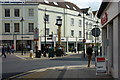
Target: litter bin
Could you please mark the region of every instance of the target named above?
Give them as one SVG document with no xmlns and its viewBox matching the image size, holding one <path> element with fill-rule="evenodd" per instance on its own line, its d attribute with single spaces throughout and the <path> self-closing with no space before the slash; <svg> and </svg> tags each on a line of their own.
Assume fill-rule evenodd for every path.
<svg viewBox="0 0 120 80">
<path fill-rule="evenodd" d="M 51 56 L 53 59 L 54 55 L 54 48 L 52 47 L 48 49 L 48 55 L 49 59 Z"/>
<path fill-rule="evenodd" d="M 36 54 L 36 58 L 41 58 L 41 50 L 38 50 Z"/>
</svg>

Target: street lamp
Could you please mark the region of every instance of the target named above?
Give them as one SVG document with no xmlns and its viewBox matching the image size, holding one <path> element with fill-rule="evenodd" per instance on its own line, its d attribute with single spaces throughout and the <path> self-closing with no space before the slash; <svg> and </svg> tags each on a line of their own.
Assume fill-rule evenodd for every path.
<svg viewBox="0 0 120 80">
<path fill-rule="evenodd" d="M 85 34 L 85 19 L 84 14 L 89 15 L 87 12 L 83 11 L 82 10 L 83 16 L 83 42 L 82 40 L 83 44 L 83 56 L 85 59 L 85 41 L 86 43 Z M 80 12 L 78 15 L 79 16 L 81 16 Z"/>
<path fill-rule="evenodd" d="M 56 24 L 58 27 L 58 45 L 60 48 L 61 42 L 61 31 L 62 19 L 58 18 L 60 19 L 56 19 Z"/>
<path fill-rule="evenodd" d="M 21 20 L 20 20 L 22 28 L 22 38 L 21 36 L 22 40 L 22 44 L 21 51 L 21 55 L 23 55 L 23 20 L 24 22 L 23 16 Z"/>
<path fill-rule="evenodd" d="M 95 38 L 95 57 L 98 56 L 98 47 L 97 43 L 96 38 L 99 37 L 100 33 L 100 29 L 98 28 L 97 27 L 98 27 L 98 23 L 100 22 L 96 21 L 96 25 L 95 26 L 94 24 L 95 28 L 92 29 L 92 34 Z"/>
<path fill-rule="evenodd" d="M 44 48 L 45 50 L 44 57 L 46 57 L 46 24 L 47 18 L 46 11 L 46 7 L 45 9 L 44 18 L 45 30 L 45 41 Z"/>
</svg>

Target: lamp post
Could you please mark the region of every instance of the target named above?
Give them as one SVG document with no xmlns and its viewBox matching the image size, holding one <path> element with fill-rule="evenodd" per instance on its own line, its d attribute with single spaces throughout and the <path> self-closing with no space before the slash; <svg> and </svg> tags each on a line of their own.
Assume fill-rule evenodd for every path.
<svg viewBox="0 0 120 80">
<path fill-rule="evenodd" d="M 85 59 L 85 41 L 86 43 L 85 34 L 85 15 L 84 17 L 85 13 L 86 15 L 90 15 L 86 12 L 85 11 L 81 12 L 83 13 L 83 41 L 82 40 L 83 46 L 83 56 Z M 81 16 L 80 12 L 78 15 L 79 16 Z"/>
<path fill-rule="evenodd" d="M 22 44 L 21 51 L 21 55 L 23 55 L 23 20 L 24 22 L 23 16 L 21 20 L 20 20 L 22 28 L 22 38 L 21 36 L 22 40 Z"/>
<path fill-rule="evenodd" d="M 44 19 L 45 31 L 45 45 L 44 43 L 45 50 L 44 57 L 46 57 L 46 25 L 47 17 L 46 13 L 46 9 L 45 7 Z"/>
<path fill-rule="evenodd" d="M 58 25 L 58 46 L 62 45 L 61 44 L 61 31 L 62 19 L 58 18 L 60 19 L 56 19 L 56 25 Z"/>
<path fill-rule="evenodd" d="M 99 26 L 98 25 L 98 21 L 96 21 L 97 26 L 96 24 L 95 26 L 94 24 L 95 28 L 92 29 L 92 34 L 95 38 L 95 57 L 98 56 L 98 47 L 97 43 L 96 38 L 99 37 L 100 33 L 100 29 L 96 27 Z"/>
<path fill-rule="evenodd" d="M 39 39 L 39 29 L 36 27 L 34 30 L 34 41 L 36 41 L 36 47 L 35 45 L 36 52 L 36 56 L 37 58 L 38 50 L 37 42 Z"/>
</svg>

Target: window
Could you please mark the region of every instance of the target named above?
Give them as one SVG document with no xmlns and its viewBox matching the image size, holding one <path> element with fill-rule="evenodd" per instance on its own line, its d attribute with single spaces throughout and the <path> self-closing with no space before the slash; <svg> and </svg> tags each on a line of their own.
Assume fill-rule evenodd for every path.
<svg viewBox="0 0 120 80">
<path fill-rule="evenodd" d="M 55 4 L 53 5 L 58 5 L 58 3 L 56 2 L 52 2 Z"/>
<path fill-rule="evenodd" d="M 71 8 L 67 5 L 66 6 L 67 8 Z"/>
<path fill-rule="evenodd" d="M 74 26 L 74 20 L 75 19 L 71 18 L 71 26 Z"/>
<path fill-rule="evenodd" d="M 14 23 L 14 32 L 19 32 L 19 23 Z"/>
<path fill-rule="evenodd" d="M 82 35 L 81 37 L 82 34 L 80 30 L 79 32 L 79 36 L 81 39 Z"/>
<path fill-rule="evenodd" d="M 29 32 L 34 32 L 34 23 L 29 23 Z"/>
<path fill-rule="evenodd" d="M 45 3 L 49 4 L 49 1 L 48 0 L 44 0 Z"/>
<path fill-rule="evenodd" d="M 88 39 L 88 32 L 86 32 L 86 39 Z"/>
<path fill-rule="evenodd" d="M 75 9 L 77 8 L 73 7 L 74 10 L 77 10 Z"/>
<path fill-rule="evenodd" d="M 82 23 L 81 19 L 80 21 L 79 19 L 79 25 L 81 28 Z"/>
<path fill-rule="evenodd" d="M 5 9 L 5 17 L 10 17 L 10 9 Z"/>
<path fill-rule="evenodd" d="M 10 23 L 5 23 L 5 32 L 10 32 Z"/>
<path fill-rule="evenodd" d="M 89 39 L 92 40 L 93 40 L 92 32 L 89 32 Z"/>
<path fill-rule="evenodd" d="M 46 35 L 49 35 L 49 28 L 47 28 L 46 31 Z"/>
<path fill-rule="evenodd" d="M 49 15 L 46 15 L 46 21 L 49 22 Z"/>
<path fill-rule="evenodd" d="M 88 29 L 88 22 L 86 22 L 86 29 Z"/>
<path fill-rule="evenodd" d="M 29 9 L 29 16 L 32 16 L 30 17 L 34 16 L 34 9 Z"/>
<path fill-rule="evenodd" d="M 20 16 L 20 12 L 19 9 L 14 9 L 14 15 L 15 17 L 19 17 Z"/>
<path fill-rule="evenodd" d="M 92 23 L 89 23 L 89 28 L 92 28 Z"/>
<path fill-rule="evenodd" d="M 71 30 L 71 36 L 74 36 L 74 30 Z"/>
</svg>

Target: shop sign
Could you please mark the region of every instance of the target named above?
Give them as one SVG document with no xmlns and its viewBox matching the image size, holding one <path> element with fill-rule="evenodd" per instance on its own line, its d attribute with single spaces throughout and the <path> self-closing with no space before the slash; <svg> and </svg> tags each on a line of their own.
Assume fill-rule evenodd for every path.
<svg viewBox="0 0 120 80">
<path fill-rule="evenodd" d="M 101 18 L 101 24 L 104 25 L 108 20 L 108 15 L 105 11 L 104 17 L 103 15 L 103 18 Z"/>
<path fill-rule="evenodd" d="M 107 72 L 106 69 L 106 62 L 105 57 L 97 56 L 96 59 L 96 75 L 99 75 L 101 73 L 102 74 Z"/>
</svg>

